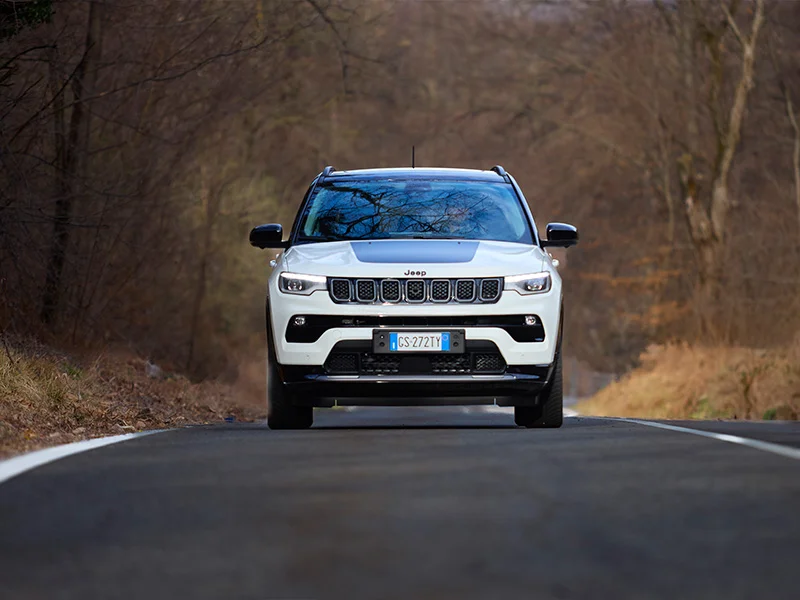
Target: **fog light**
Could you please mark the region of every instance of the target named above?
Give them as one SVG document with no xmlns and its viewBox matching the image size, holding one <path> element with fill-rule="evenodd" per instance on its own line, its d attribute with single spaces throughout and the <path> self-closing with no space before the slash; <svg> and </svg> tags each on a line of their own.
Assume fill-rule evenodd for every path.
<svg viewBox="0 0 800 600">
<path fill-rule="evenodd" d="M 525 325 L 530 326 L 536 325 L 537 323 L 537 319 L 535 315 L 526 315 L 524 318 Z"/>
<path fill-rule="evenodd" d="M 303 316 L 295 316 L 293 320 L 293 325 L 299 327 L 303 327 L 306 323 L 306 318 Z"/>
</svg>

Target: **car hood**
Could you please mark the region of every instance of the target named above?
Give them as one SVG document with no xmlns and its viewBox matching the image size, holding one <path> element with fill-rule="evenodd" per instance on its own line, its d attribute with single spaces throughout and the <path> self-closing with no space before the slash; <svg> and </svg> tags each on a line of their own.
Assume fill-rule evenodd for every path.
<svg viewBox="0 0 800 600">
<path fill-rule="evenodd" d="M 331 242 L 293 246 L 283 254 L 283 267 L 289 271 L 310 274 L 344 277 L 431 277 L 438 278 L 507 276 L 541 271 L 545 268 L 546 254 L 537 246 L 507 242 L 460 240 L 377 240 L 373 241 Z"/>
</svg>

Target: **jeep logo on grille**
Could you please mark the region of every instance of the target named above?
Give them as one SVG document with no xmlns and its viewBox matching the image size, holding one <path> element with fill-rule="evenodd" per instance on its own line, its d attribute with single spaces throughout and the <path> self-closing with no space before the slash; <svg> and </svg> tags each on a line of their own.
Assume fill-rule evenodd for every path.
<svg viewBox="0 0 800 600">
<path fill-rule="evenodd" d="M 407 270 L 404 274 L 404 276 L 418 276 L 423 277 L 426 275 L 426 271 L 417 271 Z"/>
</svg>

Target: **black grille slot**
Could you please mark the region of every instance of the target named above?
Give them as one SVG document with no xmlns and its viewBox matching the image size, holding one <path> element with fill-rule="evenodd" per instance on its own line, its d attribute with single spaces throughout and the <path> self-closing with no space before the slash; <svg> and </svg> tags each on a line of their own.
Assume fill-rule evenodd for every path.
<svg viewBox="0 0 800 600">
<path fill-rule="evenodd" d="M 483 353 L 479 354 L 477 352 L 474 356 L 474 372 L 489 373 L 504 372 L 506 365 L 503 358 L 500 354 L 492 353 Z"/>
<path fill-rule="evenodd" d="M 475 282 L 472 280 L 458 280 L 456 284 L 456 299 L 460 302 L 470 302 L 474 299 L 475 293 Z"/>
<path fill-rule="evenodd" d="M 350 284 L 349 280 L 343 279 L 334 279 L 331 283 L 331 292 L 332 296 L 335 301 L 344 302 L 350 301 Z"/>
<path fill-rule="evenodd" d="M 484 279 L 481 283 L 480 296 L 481 300 L 488 301 L 495 300 L 499 296 L 500 288 L 500 281 L 497 279 Z"/>
<path fill-rule="evenodd" d="M 425 299 L 425 282 L 422 280 L 409 280 L 406 284 L 406 297 L 409 302 L 423 302 Z"/>
<path fill-rule="evenodd" d="M 470 356 L 467 354 L 459 355 L 437 355 L 431 357 L 431 369 L 434 374 L 447 374 L 470 373 Z"/>
<path fill-rule="evenodd" d="M 377 297 L 375 280 L 365 280 L 357 280 L 356 285 L 356 299 L 360 302 L 374 302 Z"/>
<path fill-rule="evenodd" d="M 433 280 L 431 283 L 431 299 L 435 302 L 446 302 L 450 300 L 450 282 L 447 280 Z"/>
<path fill-rule="evenodd" d="M 361 374 L 394 374 L 399 373 L 401 364 L 401 357 L 392 355 L 375 354 L 371 353 L 362 354 L 361 369 Z"/>
<path fill-rule="evenodd" d="M 358 354 L 352 353 L 346 354 L 330 354 L 325 364 L 325 368 L 328 373 L 335 374 L 358 374 Z"/>
<path fill-rule="evenodd" d="M 381 282 L 381 297 L 384 302 L 399 302 L 401 297 L 400 286 L 400 282 L 396 280 L 390 280 L 388 279 Z"/>
</svg>

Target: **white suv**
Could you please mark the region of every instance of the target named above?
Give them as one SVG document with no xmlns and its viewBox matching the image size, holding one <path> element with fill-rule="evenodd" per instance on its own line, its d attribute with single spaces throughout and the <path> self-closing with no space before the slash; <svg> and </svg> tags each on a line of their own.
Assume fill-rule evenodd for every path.
<svg viewBox="0 0 800 600">
<path fill-rule="evenodd" d="M 284 249 L 271 263 L 274 269 L 268 283 L 267 308 L 269 427 L 283 429 L 308 428 L 313 422 L 313 407 L 495 404 L 515 407 L 515 423 L 528 427 L 559 427 L 562 423 L 562 385 L 561 360 L 562 284 L 547 247 L 576 245 L 579 233 L 571 225 L 549 223 L 546 240 L 541 240 L 524 196 L 514 179 L 499 166 L 489 170 L 407 168 L 337 171 L 328 166 L 312 183 L 301 205 L 288 240 L 284 241 L 280 224 L 260 225 L 249 234 L 253 247 Z"/>
</svg>

